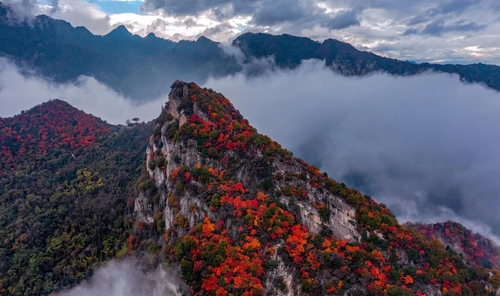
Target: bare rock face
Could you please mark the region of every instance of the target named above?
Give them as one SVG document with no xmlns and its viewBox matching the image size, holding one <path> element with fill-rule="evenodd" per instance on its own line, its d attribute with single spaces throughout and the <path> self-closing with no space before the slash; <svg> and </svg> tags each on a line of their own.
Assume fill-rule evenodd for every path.
<svg viewBox="0 0 500 296">
<path fill-rule="evenodd" d="M 161 128 L 161 149 L 157 145 L 152 137 L 147 151 L 148 172 L 155 181 L 155 187 L 160 188 L 162 200 L 166 199 L 169 192 L 175 192 L 174 184 L 170 183 L 168 176 L 182 165 L 192 167 L 204 161 L 196 147 L 196 143 L 191 142 L 186 145 L 170 140 L 166 134 L 169 126 L 177 125 L 180 130 L 188 121 L 184 110 L 180 108 L 182 99 L 188 95 L 188 85 L 180 85 L 170 93 L 164 112 L 172 119 L 164 122 Z M 278 181 L 274 186 L 277 191 L 286 186 L 305 186 L 307 198 L 297 201 L 298 211 L 302 223 L 314 234 L 319 234 L 322 227 L 330 228 L 336 237 L 356 242 L 360 240 L 361 236 L 356 229 L 355 214 L 355 209 L 340 198 L 329 193 L 318 189 L 308 184 L 308 180 Z M 178 214 L 184 215 L 189 222 L 188 228 L 192 228 L 206 216 L 216 219 L 215 215 L 209 209 L 206 202 L 186 191 L 179 201 L 180 208 Z M 307 174 L 299 163 L 289 164 L 274 160 L 273 165 L 274 175 L 281 174 Z M 246 166 L 245 160 L 240 159 L 238 180 L 245 184 L 253 183 L 251 167 Z M 149 162 L 155 160 L 149 156 L 158 153 L 162 154 L 168 163 L 164 171 L 158 168 L 153 170 L 149 169 Z M 174 225 L 175 216 L 170 206 L 166 204 L 163 213 L 166 231 Z M 313 206 L 314 203 L 324 205 L 331 214 L 323 222 L 317 209 Z M 194 102 L 192 111 L 205 121 L 209 120 L 208 116 Z M 282 195 L 278 198 L 288 206 L 293 198 Z M 223 171 L 225 166 L 216 161 L 212 161 L 211 166 Z M 145 222 L 152 223 L 152 219 L 141 219 Z M 198 208 L 195 212 L 190 209 L 194 207 Z M 255 158 L 262 158 L 262 155 L 256 155 Z"/>
<path fill-rule="evenodd" d="M 307 198 L 296 200 L 296 204 L 301 209 L 299 211 L 302 223 L 307 226 L 310 231 L 315 234 L 319 234 L 322 227 L 326 227 L 332 231 L 335 237 L 346 239 L 350 241 L 357 242 L 362 238 L 357 229 L 357 224 L 355 218 L 356 210 L 339 197 L 334 195 L 327 191 L 316 188 L 310 184 L 310 178 L 304 180 L 299 179 L 292 181 L 281 180 L 275 184 L 278 189 L 290 186 L 305 188 L 304 193 Z M 282 176 L 293 173 L 306 176 L 306 172 L 301 170 L 301 166 L 297 164 L 293 165 L 276 161 L 273 163 L 275 170 L 275 176 L 280 175 Z M 326 210 L 324 211 L 330 213 L 329 217 L 321 219 L 318 208 L 313 205 L 322 205 Z M 279 199 L 288 206 L 293 199 L 288 198 L 282 195 Z"/>
</svg>

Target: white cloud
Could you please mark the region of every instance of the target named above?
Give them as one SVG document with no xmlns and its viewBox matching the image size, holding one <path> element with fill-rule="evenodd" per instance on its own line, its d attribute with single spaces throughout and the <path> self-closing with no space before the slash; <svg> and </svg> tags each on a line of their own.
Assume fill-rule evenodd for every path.
<svg viewBox="0 0 500 296">
<path fill-rule="evenodd" d="M 50 4 L 35 6 L 35 10 L 32 12 L 36 15 L 41 14 L 45 14 L 57 19 L 62 19 L 68 21 L 73 26 L 83 26 L 93 33 L 99 35 L 103 35 L 109 33 L 113 28 L 109 21 L 109 16 L 100 9 L 98 5 L 81 0 L 56 0 Z"/>
<path fill-rule="evenodd" d="M 137 262 L 131 260 L 127 261 L 110 261 L 96 270 L 94 275 L 89 280 L 68 291 L 62 292 L 56 295 L 63 296 L 100 296 L 104 295 L 109 296 L 180 296 L 181 294 L 176 284 L 180 281 L 173 273 L 166 270 L 160 266 L 155 270 L 147 271 Z"/>
<path fill-rule="evenodd" d="M 77 83 L 55 84 L 34 76 L 28 77 L 21 75 L 16 67 L 5 59 L 0 59 L 0 100 L 2 107 L 0 110 L 0 116 L 4 117 L 13 116 L 38 104 L 56 98 L 66 101 L 75 107 L 99 117 L 113 124 L 124 124 L 127 119 L 137 117 L 144 121 L 148 121 L 158 116 L 162 105 L 166 102 L 167 98 L 160 98 L 142 105 L 137 105 L 119 95 L 105 86 L 101 84 L 91 77 L 81 77 Z"/>
</svg>

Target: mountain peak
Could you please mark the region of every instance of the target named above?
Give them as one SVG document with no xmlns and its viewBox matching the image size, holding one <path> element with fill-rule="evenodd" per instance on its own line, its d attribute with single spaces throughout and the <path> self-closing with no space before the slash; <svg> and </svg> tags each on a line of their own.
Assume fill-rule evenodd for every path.
<svg viewBox="0 0 500 296">
<path fill-rule="evenodd" d="M 107 34 L 105 37 L 120 38 L 127 38 L 134 35 L 123 25 L 120 25 Z"/>
<path fill-rule="evenodd" d="M 203 43 L 212 43 L 215 42 L 210 39 L 204 36 L 200 36 L 196 41 L 196 42 Z"/>
<path fill-rule="evenodd" d="M 33 153 L 49 153 L 54 150 L 61 148 L 73 149 L 90 146 L 95 142 L 99 140 L 99 136 L 107 134 L 110 130 L 111 126 L 99 118 L 90 115 L 74 107 L 62 100 L 54 99 L 36 106 L 29 110 L 10 118 L 0 118 L 0 149 L 6 157 L 8 163 L 14 162 L 14 158 Z"/>
<path fill-rule="evenodd" d="M 149 39 L 155 39 L 158 37 L 152 32 L 151 32 L 144 38 Z"/>
<path fill-rule="evenodd" d="M 469 267 L 456 252 L 447 251 L 439 241 L 428 242 L 420 235 L 400 224 L 385 205 L 376 203 L 372 198 L 331 179 L 317 168 L 299 159 L 268 137 L 258 133 L 222 94 L 195 84 L 177 81 L 171 87 L 169 99 L 158 118 L 146 151 L 146 171 L 138 184 L 140 190 L 134 200 L 135 223 L 134 232 L 129 238 L 129 252 L 134 252 L 149 241 L 159 241 L 151 235 L 156 232 L 164 245 L 165 255 L 160 256 L 177 266 L 193 294 L 237 294 L 308 295 L 316 291 L 318 295 L 334 294 L 363 295 L 446 295 L 448 291 L 466 291 L 468 295 L 475 295 L 467 285 L 473 281 L 472 288 L 488 285 L 484 280 L 467 272 Z M 440 276 L 448 270 L 457 270 L 446 276 Z"/>
<path fill-rule="evenodd" d="M 189 120 L 187 119 L 198 121 L 193 118 L 200 118 L 213 124 L 220 124 L 220 117 L 224 117 L 225 120 L 221 127 L 225 124 L 233 122 L 235 120 L 243 120 L 243 116 L 234 107 L 223 95 L 216 93 L 211 90 L 201 88 L 196 84 L 192 82 L 188 83 L 181 81 L 175 81 L 171 87 L 171 91 L 169 95 L 168 110 L 173 118 L 179 120 L 181 126 Z M 213 110 L 217 110 L 217 114 L 211 113 Z M 249 121 L 244 120 L 247 126 Z"/>
</svg>

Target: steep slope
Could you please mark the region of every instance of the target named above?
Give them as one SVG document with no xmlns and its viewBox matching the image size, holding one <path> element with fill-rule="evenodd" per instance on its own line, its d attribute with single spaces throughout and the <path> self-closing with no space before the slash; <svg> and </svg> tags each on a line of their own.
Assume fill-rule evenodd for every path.
<svg viewBox="0 0 500 296">
<path fill-rule="evenodd" d="M 468 260 L 474 264 L 488 268 L 492 268 L 500 269 L 500 248 L 495 243 L 479 234 L 474 233 L 459 223 L 448 221 L 443 223 L 428 224 L 416 223 L 408 223 L 404 225 L 410 227 L 422 234 L 426 239 L 431 240 L 436 239 L 440 240 L 443 244 L 461 254 Z"/>
<path fill-rule="evenodd" d="M 295 158 L 278 144 L 255 130 L 223 95 L 196 85 L 178 81 L 173 84 L 169 99 L 158 119 L 147 149 L 147 172 L 139 182 L 141 190 L 134 200 L 135 221 L 134 234 L 129 237 L 129 251 L 142 249 L 155 250 L 173 264 L 178 264 L 182 275 L 191 289 L 184 294 L 249 295 L 294 295 L 298 294 L 319 295 L 333 294 L 338 295 L 484 295 L 497 288 L 498 273 L 490 278 L 488 271 L 468 266 L 457 253 L 445 249 L 438 240 L 426 241 L 423 236 L 401 225 L 383 204 L 378 204 L 369 197 L 329 178 L 315 167 Z"/>
<path fill-rule="evenodd" d="M 0 268 L 0 295 L 46 295 L 65 287 L 72 286 L 89 277 L 100 263 L 126 253 L 126 240 L 131 230 L 132 222 L 126 219 L 126 212 L 133 209 L 126 203 L 133 194 L 134 185 L 139 176 L 146 144 L 146 135 L 151 133 L 151 125 L 139 124 L 130 128 L 114 127 L 59 100 L 53 100 L 12 118 L 0 118 L 0 145 L 2 152 L 0 159 Z"/>
</svg>

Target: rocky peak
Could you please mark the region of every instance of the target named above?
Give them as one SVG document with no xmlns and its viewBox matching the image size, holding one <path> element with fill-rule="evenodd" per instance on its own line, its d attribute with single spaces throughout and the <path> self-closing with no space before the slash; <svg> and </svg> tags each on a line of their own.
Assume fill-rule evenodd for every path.
<svg viewBox="0 0 500 296">
<path fill-rule="evenodd" d="M 300 294 L 379 295 L 439 295 L 460 291 L 469 292 L 485 284 L 483 280 L 467 273 L 467 266 L 457 254 L 448 252 L 439 241 L 428 242 L 420 235 L 400 225 L 385 205 L 376 203 L 372 198 L 329 178 L 316 167 L 307 164 L 266 136 L 258 133 L 222 94 L 195 84 L 176 81 L 172 86 L 169 99 L 158 118 L 146 152 L 147 174 L 139 183 L 140 191 L 135 201 L 135 233 L 129 242 L 153 242 L 164 258 L 177 266 L 192 294 L 245 294 L 296 295 Z M 448 269 L 456 272 L 444 275 Z M 466 284 L 473 281 L 472 288 Z"/>
</svg>

